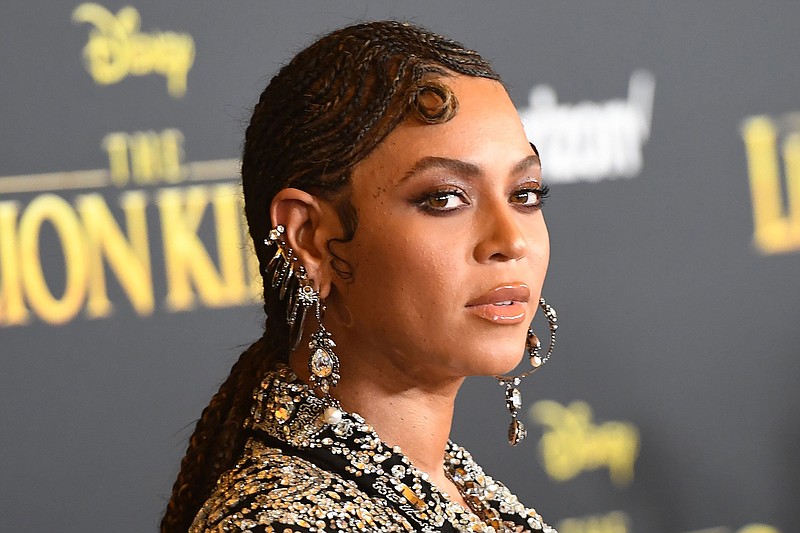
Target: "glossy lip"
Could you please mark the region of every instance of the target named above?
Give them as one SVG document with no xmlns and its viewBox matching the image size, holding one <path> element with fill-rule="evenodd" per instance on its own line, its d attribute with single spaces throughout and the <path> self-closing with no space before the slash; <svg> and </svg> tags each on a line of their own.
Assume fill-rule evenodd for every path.
<svg viewBox="0 0 800 533">
<path fill-rule="evenodd" d="M 513 283 L 502 285 L 491 289 L 479 297 L 472 300 L 466 304 L 467 310 L 477 316 L 490 322 L 510 325 L 519 323 L 524 321 L 530 296 L 530 289 L 524 283 Z"/>
</svg>

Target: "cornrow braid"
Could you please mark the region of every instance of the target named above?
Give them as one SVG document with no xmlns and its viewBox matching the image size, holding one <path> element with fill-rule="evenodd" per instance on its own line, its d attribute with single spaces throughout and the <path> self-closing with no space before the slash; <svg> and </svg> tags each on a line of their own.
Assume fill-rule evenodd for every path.
<svg viewBox="0 0 800 533">
<path fill-rule="evenodd" d="M 336 255 L 333 245 L 351 240 L 357 228 L 357 213 L 349 200 L 350 171 L 408 116 L 429 124 L 449 120 L 457 110 L 455 96 L 440 79 L 459 74 L 498 80 L 498 75 L 480 55 L 457 42 L 413 25 L 394 21 L 360 23 L 325 35 L 300 53 L 279 70 L 261 94 L 246 131 L 242 160 L 242 178 L 248 227 L 262 273 L 276 249 L 263 243 L 270 229 L 269 207 L 278 190 L 292 186 L 335 202 L 345 235 L 328 242 L 333 268 L 343 279 L 353 275 L 349 266 Z M 252 392 L 278 361 L 288 362 L 289 349 L 285 302 L 276 298 L 267 280 L 264 285 L 265 332 L 261 339 L 248 348 L 240 357 L 198 420 L 161 524 L 162 533 L 186 532 L 204 501 L 209 497 L 220 474 L 232 467 L 246 444 L 243 428 L 253 403 Z"/>
</svg>

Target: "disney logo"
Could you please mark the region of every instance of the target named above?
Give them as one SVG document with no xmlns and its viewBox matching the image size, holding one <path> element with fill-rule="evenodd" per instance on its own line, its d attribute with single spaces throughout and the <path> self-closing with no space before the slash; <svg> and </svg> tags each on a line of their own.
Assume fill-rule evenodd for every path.
<svg viewBox="0 0 800 533">
<path fill-rule="evenodd" d="M 541 400 L 530 407 L 530 416 L 546 428 L 539 445 L 545 471 L 553 480 L 566 481 L 572 479 L 584 471 L 595 470 L 604 467 L 608 468 L 611 481 L 617 486 L 626 486 L 632 481 L 634 473 L 634 464 L 639 451 L 639 431 L 633 424 L 626 422 L 612 421 L 596 424 L 592 421 L 593 415 L 591 407 L 586 402 L 576 401 L 564 406 L 552 400 Z"/>
<path fill-rule="evenodd" d="M 141 19 L 139 12 L 132 6 L 122 7 L 116 15 L 101 5 L 94 3 L 83 3 L 72 12 L 72 20 L 77 23 L 88 23 L 94 26 L 90 31 L 88 41 L 83 50 L 84 64 L 97 85 L 116 84 L 128 76 L 141 76 L 158 73 L 166 77 L 168 93 L 174 97 L 181 97 L 186 93 L 188 73 L 193 64 L 195 56 L 195 43 L 191 36 L 185 33 L 167 32 L 144 33 L 140 31 Z"/>
</svg>

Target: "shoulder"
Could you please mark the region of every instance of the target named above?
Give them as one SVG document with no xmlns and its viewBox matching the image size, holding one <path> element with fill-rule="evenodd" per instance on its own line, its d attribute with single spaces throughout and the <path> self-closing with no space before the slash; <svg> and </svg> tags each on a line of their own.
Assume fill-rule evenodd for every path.
<svg viewBox="0 0 800 533">
<path fill-rule="evenodd" d="M 286 454 L 280 449 L 269 447 L 257 440 L 251 439 L 242 458 L 235 467 L 221 476 L 214 491 L 195 518 L 189 533 L 204 533 L 238 531 L 289 533 L 336 531 L 412 531 L 403 527 L 405 519 L 392 510 L 388 503 L 378 495 L 367 495 L 353 482 L 301 458 Z"/>
</svg>

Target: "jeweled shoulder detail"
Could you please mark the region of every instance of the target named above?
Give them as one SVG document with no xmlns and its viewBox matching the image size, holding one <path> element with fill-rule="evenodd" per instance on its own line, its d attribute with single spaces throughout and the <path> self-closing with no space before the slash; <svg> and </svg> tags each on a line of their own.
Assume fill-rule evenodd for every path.
<svg viewBox="0 0 800 533">
<path fill-rule="evenodd" d="M 298 448 L 313 447 L 315 437 L 327 426 L 321 416 L 326 406 L 288 367 L 282 366 L 277 370 L 268 374 L 254 393 L 255 402 L 251 410 L 251 416 L 246 425 L 264 432 L 271 436 Z"/>
<path fill-rule="evenodd" d="M 525 507 L 518 499 L 505 485 L 484 473 L 483 469 L 476 463 L 468 451 L 449 441 L 446 453 L 445 467 L 451 478 L 460 488 L 465 497 L 472 497 L 483 502 L 488 502 L 503 515 L 516 515 L 523 519 L 531 529 L 545 533 L 558 533 L 555 529 L 547 524 L 535 509 Z"/>
<path fill-rule="evenodd" d="M 299 452 L 305 458 L 314 457 L 326 465 L 338 464 L 334 476 L 354 483 L 365 499 L 379 497 L 381 501 L 402 515 L 415 531 L 427 532 L 444 531 L 463 531 L 488 533 L 536 531 L 555 533 L 534 510 L 524 507 L 506 487 L 485 475 L 466 450 L 449 442 L 443 461 L 445 470 L 469 503 L 469 510 L 454 502 L 430 482 L 428 474 L 417 469 L 398 447 L 391 447 L 382 441 L 371 426 L 357 414 L 343 412 L 340 422 L 332 425 L 325 423 L 323 415 L 326 405 L 285 365 L 266 376 L 254 394 L 255 403 L 245 425 L 289 446 L 283 452 L 287 457 Z M 301 469 L 301 475 L 310 475 L 309 471 Z"/>
<path fill-rule="evenodd" d="M 245 454 L 236 466 L 221 477 L 214 492 L 197 515 L 189 533 L 205 533 L 238 531 L 281 532 L 313 532 L 330 531 L 353 532 L 372 531 L 381 533 L 414 532 L 410 523 L 382 499 L 368 497 L 353 483 L 300 458 L 286 455 L 280 450 L 263 445 L 256 439 L 251 439 L 246 446 Z"/>
</svg>

